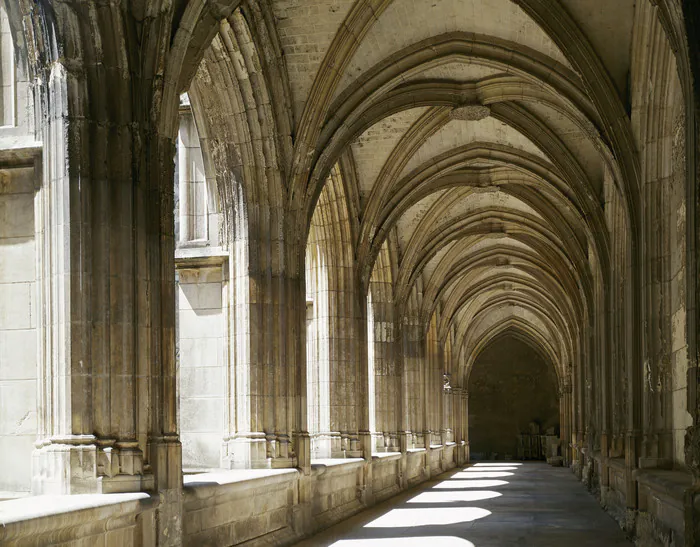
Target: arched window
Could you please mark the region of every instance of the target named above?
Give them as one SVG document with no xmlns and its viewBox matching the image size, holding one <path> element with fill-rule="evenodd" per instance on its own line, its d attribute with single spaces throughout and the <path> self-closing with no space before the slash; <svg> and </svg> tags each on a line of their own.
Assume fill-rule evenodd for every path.
<svg viewBox="0 0 700 547">
<path fill-rule="evenodd" d="M 312 218 L 306 251 L 306 286 L 307 316 L 307 424 L 311 439 L 311 459 L 335 457 L 360 457 L 357 404 L 359 400 L 356 394 L 360 388 L 356 367 L 358 355 L 354 348 L 357 336 L 356 303 L 353 291 L 355 275 L 352 257 L 349 213 L 340 169 L 337 164 L 326 181 Z"/>
<path fill-rule="evenodd" d="M 340 448 L 339 434 L 331 434 L 330 411 L 330 361 L 329 348 L 330 342 L 328 273 L 327 258 L 322 250 L 317 227 L 312 226 L 306 253 L 307 353 L 307 405 L 308 427 L 311 438 L 311 454 L 313 459 L 331 458 Z"/>
</svg>

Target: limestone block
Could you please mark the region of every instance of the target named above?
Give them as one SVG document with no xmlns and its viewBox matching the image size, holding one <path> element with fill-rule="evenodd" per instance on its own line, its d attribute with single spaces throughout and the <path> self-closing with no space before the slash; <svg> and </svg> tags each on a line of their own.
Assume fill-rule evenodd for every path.
<svg viewBox="0 0 700 547">
<path fill-rule="evenodd" d="M 14 435 L 8 435 L 0 434 L 0 490 L 10 491 L 27 492 L 30 490 L 32 469 L 31 468 L 31 456 L 36 438 L 36 434 Z"/>
<path fill-rule="evenodd" d="M 19 282 L 33 282 L 36 278 L 36 246 L 33 238 L 9 238 L 0 240 L 0 284 Z"/>
<path fill-rule="evenodd" d="M 37 334 L 35 329 L 25 329 L 23 330 L 0 330 L 0 383 L 7 380 L 23 380 L 36 378 L 37 371 L 36 367 L 37 351 Z"/>
<path fill-rule="evenodd" d="M 199 312 L 198 310 L 180 310 L 178 317 L 179 319 L 179 328 L 183 338 L 195 338 L 200 339 L 217 337 L 221 335 L 222 319 L 220 313 L 206 313 L 206 311 Z"/>
<path fill-rule="evenodd" d="M 11 238 L 21 238 L 32 239 L 34 236 L 34 209 L 33 194 L 0 194 L 0 240 Z"/>
<path fill-rule="evenodd" d="M 192 432 L 223 431 L 223 399 L 215 398 L 196 398 L 183 398 L 181 401 L 181 427 L 182 431 Z"/>
<path fill-rule="evenodd" d="M 0 285 L 0 330 L 29 329 L 34 327 L 36 322 L 34 304 L 34 283 L 6 283 Z"/>
<path fill-rule="evenodd" d="M 0 435 L 7 435 L 36 434 L 36 380 L 31 380 L 18 380 L 7 382 L 0 382 Z"/>
<path fill-rule="evenodd" d="M 221 459 L 222 432 L 207 432 L 183 431 L 182 440 L 182 455 L 183 467 L 188 468 L 214 468 L 219 467 Z"/>
<path fill-rule="evenodd" d="M 203 360 L 192 365 L 180 367 L 180 388 L 182 396 L 190 398 L 205 397 L 222 398 L 225 394 L 225 380 L 224 369 L 219 366 L 210 366 L 204 365 L 209 361 Z M 201 362 L 201 366 L 196 365 Z"/>
<path fill-rule="evenodd" d="M 196 367 L 212 367 L 220 365 L 221 361 L 221 354 L 219 342 L 216 337 L 198 338 L 187 338 L 181 337 L 179 343 L 179 363 L 181 368 Z"/>
</svg>

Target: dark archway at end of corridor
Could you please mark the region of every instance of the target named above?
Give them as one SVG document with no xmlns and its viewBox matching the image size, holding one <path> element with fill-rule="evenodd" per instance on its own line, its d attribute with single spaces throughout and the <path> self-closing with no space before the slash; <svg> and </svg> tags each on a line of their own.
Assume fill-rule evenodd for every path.
<svg viewBox="0 0 700 547">
<path fill-rule="evenodd" d="M 514 336 L 507 335 L 496 339 L 477 357 L 469 379 L 469 436 L 472 459 L 545 459 L 557 447 L 559 432 L 559 407 L 556 376 L 551 364 L 544 360 L 542 355 L 525 342 Z"/>
</svg>

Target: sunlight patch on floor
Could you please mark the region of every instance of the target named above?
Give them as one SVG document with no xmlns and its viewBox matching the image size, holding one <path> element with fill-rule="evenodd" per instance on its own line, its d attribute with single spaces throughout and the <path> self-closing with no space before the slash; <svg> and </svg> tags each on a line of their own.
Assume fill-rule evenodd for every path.
<svg viewBox="0 0 700 547">
<path fill-rule="evenodd" d="M 517 471 L 519 467 L 511 466 L 488 466 L 486 467 L 479 467 L 481 468 L 472 467 L 466 468 L 461 471 L 465 472 L 469 472 L 473 473 L 478 472 L 485 472 L 508 471 Z"/>
<path fill-rule="evenodd" d="M 521 466 L 524 464 L 517 462 L 479 462 L 481 463 L 476 463 L 471 467 L 487 467 L 494 466 L 498 467 L 503 466 Z"/>
<path fill-rule="evenodd" d="M 428 545 L 431 547 L 476 547 L 473 543 L 464 539 L 452 536 L 426 536 L 424 537 L 381 538 L 365 539 L 356 539 L 340 540 L 332 544 L 330 547 L 411 547 L 424 547 Z"/>
<path fill-rule="evenodd" d="M 498 478 L 512 476 L 515 474 L 511 472 L 499 471 L 500 472 L 483 471 L 465 471 L 456 473 L 450 478 L 455 479 L 463 479 Z"/>
<path fill-rule="evenodd" d="M 499 480 L 446 480 L 432 487 L 435 489 L 458 489 L 479 488 L 483 489 L 488 488 L 492 488 L 509 484 L 507 481 Z"/>
<path fill-rule="evenodd" d="M 457 491 L 435 492 L 424 492 L 407 501 L 407 503 L 440 503 L 463 502 L 471 502 L 495 498 L 503 495 L 499 492 L 483 490 L 477 491 Z"/>
<path fill-rule="evenodd" d="M 491 515 L 491 512 L 485 509 L 477 507 L 470 507 L 448 508 L 440 507 L 442 508 L 426 508 L 394 509 L 365 525 L 364 528 L 402 528 L 433 525 L 448 525 L 474 521 Z"/>
</svg>

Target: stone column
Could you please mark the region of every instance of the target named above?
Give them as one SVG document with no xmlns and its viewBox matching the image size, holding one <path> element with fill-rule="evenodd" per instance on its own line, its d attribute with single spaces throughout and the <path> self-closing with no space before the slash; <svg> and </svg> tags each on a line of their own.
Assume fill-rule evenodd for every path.
<svg viewBox="0 0 700 547">
<path fill-rule="evenodd" d="M 453 442 L 454 432 L 452 426 L 453 421 L 452 410 L 452 400 L 454 397 L 453 388 L 443 389 L 442 398 L 442 415 L 441 438 L 442 444 L 444 445 L 448 442 Z"/>
<path fill-rule="evenodd" d="M 149 102 L 150 85 L 132 81 L 120 49 L 139 47 L 129 41 L 98 52 L 77 47 L 69 51 L 85 57 L 57 60 L 47 68 L 48 79 L 41 89 L 43 100 L 44 183 L 38 197 L 41 376 L 41 413 L 39 437 L 34 457 L 33 492 L 41 493 L 117 492 L 156 489 L 180 491 L 180 447 L 177 432 L 176 409 L 173 181 L 174 138 L 160 135 L 152 120 L 131 111 L 133 87 Z M 90 20 L 97 28 L 83 29 L 86 35 L 99 34 L 103 26 L 122 25 L 120 16 L 95 18 L 90 4 L 81 5 L 61 12 L 62 23 L 76 28 Z"/>
<path fill-rule="evenodd" d="M 454 441 L 456 444 L 456 461 L 457 465 L 461 465 L 465 462 L 464 447 L 462 443 L 464 439 L 463 434 L 463 427 L 462 423 L 464 418 L 462 414 L 462 406 L 461 402 L 463 389 L 460 387 L 453 387 L 451 391 L 452 392 L 451 403 L 452 422 L 454 434 Z"/>
<path fill-rule="evenodd" d="M 408 448 L 429 447 L 429 441 L 426 437 L 425 410 L 426 403 L 425 398 L 425 341 L 421 324 L 403 324 L 403 347 L 404 373 L 406 377 L 406 410 L 408 438 Z"/>
<path fill-rule="evenodd" d="M 395 351 L 397 343 L 395 333 L 394 310 L 391 283 L 373 280 L 370 284 L 370 291 L 371 295 L 370 304 L 372 317 L 368 324 L 371 330 L 369 343 L 371 344 L 373 366 L 371 372 L 374 377 L 374 429 L 372 433 L 374 437 L 373 441 L 377 450 L 390 452 L 399 450 L 399 440 L 398 436 L 399 424 L 400 374 L 397 364 Z"/>
<path fill-rule="evenodd" d="M 304 465 L 310 463 L 310 448 L 308 432 L 299 424 L 306 423 L 306 367 L 298 367 L 300 352 L 306 350 L 301 344 L 306 321 L 305 291 L 299 278 L 283 272 L 258 271 L 258 265 L 252 261 L 247 272 L 234 273 L 236 280 L 235 314 L 231 316 L 234 323 L 232 364 L 229 383 L 237 389 L 230 391 L 228 431 L 224 439 L 225 458 L 230 468 L 286 468 L 303 464 L 297 456 L 300 449 Z M 261 241 L 241 242 L 247 253 L 264 244 L 264 236 Z"/>
<path fill-rule="evenodd" d="M 465 463 L 468 463 L 470 460 L 470 453 L 469 430 L 469 408 L 468 404 L 469 400 L 469 394 L 466 389 L 462 391 L 462 398 L 461 402 L 462 406 L 462 411 L 461 413 L 463 418 L 462 425 L 462 434 L 465 444 Z"/>
<path fill-rule="evenodd" d="M 560 443 L 562 455 L 565 464 L 568 465 L 571 463 L 570 445 L 571 441 L 571 414 L 572 408 L 571 397 L 572 391 L 570 383 L 564 383 L 560 390 Z"/>
</svg>

